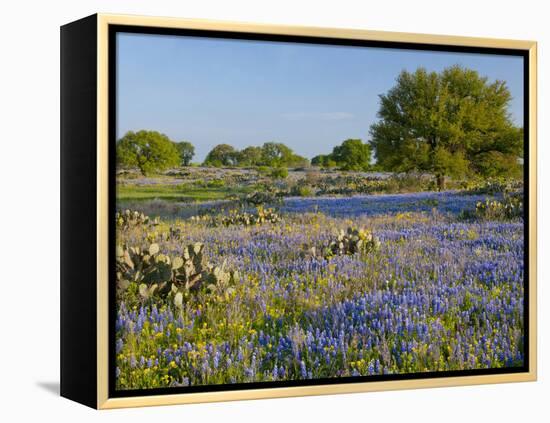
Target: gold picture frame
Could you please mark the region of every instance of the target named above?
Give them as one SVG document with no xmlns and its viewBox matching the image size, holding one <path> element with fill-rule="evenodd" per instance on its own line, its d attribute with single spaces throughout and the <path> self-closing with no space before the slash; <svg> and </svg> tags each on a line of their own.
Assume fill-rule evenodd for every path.
<svg viewBox="0 0 550 423">
<path fill-rule="evenodd" d="M 96 350 L 91 359 L 92 373 L 96 374 L 95 396 L 86 388 L 70 382 L 63 383 L 63 378 L 71 380 L 71 374 L 77 371 L 76 364 L 66 365 L 65 375 L 62 364 L 62 395 L 99 409 L 257 399 L 409 389 L 517 382 L 535 381 L 537 377 L 537 313 L 536 309 L 537 197 L 537 44 L 533 41 L 524 41 L 456 36 L 373 31 L 358 29 L 345 29 L 242 23 L 204 20 L 105 14 L 96 14 L 88 24 L 88 35 L 84 34 L 81 38 L 90 38 L 97 48 L 89 55 L 95 55 L 95 96 L 96 106 L 94 123 L 95 127 L 95 171 L 93 178 L 97 189 L 92 193 L 96 208 L 93 214 L 96 242 L 95 249 L 89 256 L 95 258 L 93 265 L 95 281 L 95 309 L 90 318 L 95 320 L 95 344 Z M 528 124 L 529 214 L 529 252 L 527 268 L 529 276 L 527 291 L 529 308 L 528 333 L 528 356 L 529 370 L 524 372 L 467 376 L 425 378 L 400 380 L 251 389 L 120 397 L 109 397 L 109 213 L 109 77 L 109 26 L 137 26 L 153 29 L 158 28 L 224 31 L 235 33 L 244 33 L 359 40 L 450 46 L 521 50 L 528 54 L 529 73 L 528 78 Z M 63 322 L 63 315 L 68 319 L 75 319 L 74 313 L 62 305 L 62 329 L 69 324 Z M 66 26 L 66 33 L 75 38 L 77 22 Z M 75 332 L 66 329 L 66 342 L 71 344 Z M 69 110 L 64 115 L 62 107 L 62 119 L 70 120 Z M 78 395 L 72 391 L 86 392 Z M 70 243 L 66 243 L 66 248 L 70 249 Z M 67 162 L 71 158 L 67 152 Z M 91 48 L 85 45 L 81 48 Z"/>
</svg>

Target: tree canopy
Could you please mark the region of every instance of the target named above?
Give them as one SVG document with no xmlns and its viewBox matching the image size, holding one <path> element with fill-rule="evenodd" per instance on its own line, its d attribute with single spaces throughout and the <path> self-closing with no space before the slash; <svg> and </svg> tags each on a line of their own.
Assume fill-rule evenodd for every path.
<svg viewBox="0 0 550 423">
<path fill-rule="evenodd" d="M 257 146 L 250 146 L 245 148 L 239 152 L 238 159 L 239 165 L 244 166 L 257 166 L 261 164 L 262 156 L 262 148 Z"/>
<path fill-rule="evenodd" d="M 296 167 L 294 168 L 308 167 L 310 164 L 310 160 L 304 157 L 293 153 L 287 162 L 283 164 L 283 166 L 288 167 Z"/>
<path fill-rule="evenodd" d="M 239 151 L 232 146 L 227 144 L 220 144 L 214 147 L 208 154 L 203 165 L 216 167 L 227 166 L 259 166 L 282 167 L 296 167 L 309 165 L 309 160 L 294 153 L 289 147 L 282 143 L 272 142 L 266 142 L 261 147 L 255 146 L 249 146 Z"/>
<path fill-rule="evenodd" d="M 334 161 L 342 170 L 368 170 L 370 165 L 371 153 L 370 145 L 362 142 L 360 139 L 346 139 L 341 145 L 334 147 L 332 154 L 330 155 L 330 159 Z"/>
<path fill-rule="evenodd" d="M 291 149 L 282 143 L 270 142 L 265 142 L 262 147 L 262 154 L 261 159 L 262 165 L 271 166 L 276 167 L 281 166 L 287 163 L 291 160 L 293 153 Z"/>
<path fill-rule="evenodd" d="M 327 168 L 331 168 L 336 167 L 336 163 L 333 159 L 331 154 L 324 155 L 322 154 L 316 156 L 312 158 L 311 163 L 312 165 Z"/>
<path fill-rule="evenodd" d="M 204 161 L 204 165 L 209 166 L 219 167 L 226 166 L 235 166 L 238 162 L 238 151 L 232 146 L 228 144 L 218 144 L 209 152 Z"/>
<path fill-rule="evenodd" d="M 332 153 L 325 155 L 319 155 L 314 157 L 311 162 L 314 165 L 327 168 L 334 167 L 338 167 L 344 170 L 364 171 L 370 169 L 371 149 L 369 144 L 363 142 L 359 139 L 347 139 L 340 145 L 334 147 Z"/>
<path fill-rule="evenodd" d="M 444 188 L 445 176 L 460 177 L 470 175 L 495 176 L 504 174 L 509 175 L 519 172 L 518 158 L 523 154 L 523 131 L 513 125 L 507 108 L 512 96 L 503 81 L 490 82 L 476 71 L 453 65 L 439 73 L 420 68 L 413 72 L 401 71 L 394 87 L 380 97 L 379 121 L 370 127 L 371 141 L 379 167 L 391 171 L 424 171 L 434 173 L 440 189 Z"/>
<path fill-rule="evenodd" d="M 174 143 L 165 135 L 155 131 L 141 130 L 137 132 L 129 131 L 117 142 L 117 153 L 116 155 L 118 164 L 122 166 L 137 167 L 144 176 L 155 171 L 160 171 L 180 164 L 180 155 Z"/>
<path fill-rule="evenodd" d="M 195 149 L 193 145 L 189 142 L 186 141 L 176 142 L 175 144 L 180 156 L 180 164 L 183 166 L 189 166 L 193 157 L 195 153 Z"/>
</svg>

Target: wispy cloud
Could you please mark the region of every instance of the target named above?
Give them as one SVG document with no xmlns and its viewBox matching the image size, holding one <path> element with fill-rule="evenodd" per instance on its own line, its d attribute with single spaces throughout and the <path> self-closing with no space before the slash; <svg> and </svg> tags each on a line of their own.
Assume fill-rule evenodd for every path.
<svg viewBox="0 0 550 423">
<path fill-rule="evenodd" d="M 330 121 L 347 120 L 352 119 L 356 116 L 354 114 L 347 112 L 296 112 L 292 113 L 288 113 L 282 114 L 282 117 L 287 120 L 295 121 L 306 120 L 315 120 Z"/>
</svg>

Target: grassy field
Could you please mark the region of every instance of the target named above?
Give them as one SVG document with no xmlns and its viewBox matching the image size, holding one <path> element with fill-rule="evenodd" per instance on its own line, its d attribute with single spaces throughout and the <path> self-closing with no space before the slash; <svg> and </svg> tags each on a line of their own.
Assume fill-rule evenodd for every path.
<svg viewBox="0 0 550 423">
<path fill-rule="evenodd" d="M 220 200 L 230 198 L 251 192 L 252 188 L 240 187 L 207 187 L 209 186 L 200 187 L 185 185 L 168 185 L 156 184 L 147 186 L 133 185 L 122 185 L 117 187 L 117 200 L 121 202 L 132 200 L 150 200 L 157 199 L 171 201 L 180 201 L 184 202 L 203 201 Z"/>
</svg>

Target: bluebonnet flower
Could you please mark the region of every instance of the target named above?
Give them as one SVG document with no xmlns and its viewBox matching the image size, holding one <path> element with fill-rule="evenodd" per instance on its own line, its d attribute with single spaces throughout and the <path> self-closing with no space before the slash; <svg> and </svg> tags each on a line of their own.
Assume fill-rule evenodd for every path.
<svg viewBox="0 0 550 423">
<path fill-rule="evenodd" d="M 121 352 L 124 345 L 124 343 L 122 339 L 120 338 L 116 340 L 116 353 L 119 354 Z"/>
</svg>

